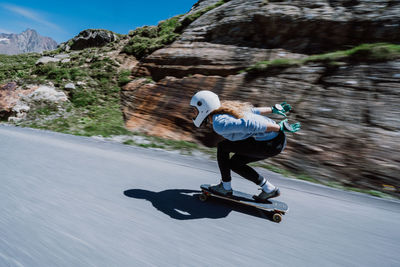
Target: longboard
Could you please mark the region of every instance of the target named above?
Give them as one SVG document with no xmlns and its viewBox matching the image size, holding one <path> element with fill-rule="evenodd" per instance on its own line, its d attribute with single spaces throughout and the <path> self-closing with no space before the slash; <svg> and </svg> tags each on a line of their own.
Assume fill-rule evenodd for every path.
<svg viewBox="0 0 400 267">
<path fill-rule="evenodd" d="M 245 205 L 251 206 L 264 211 L 273 213 L 272 220 L 279 223 L 282 219 L 282 215 L 284 215 L 288 210 L 288 206 L 286 203 L 278 201 L 273 199 L 269 199 L 266 203 L 256 202 L 251 195 L 239 191 L 233 190 L 232 196 L 225 196 L 217 194 L 209 190 L 210 184 L 204 184 L 200 186 L 203 193 L 199 195 L 199 199 L 204 202 L 210 197 L 214 197 L 238 203 Z"/>
</svg>

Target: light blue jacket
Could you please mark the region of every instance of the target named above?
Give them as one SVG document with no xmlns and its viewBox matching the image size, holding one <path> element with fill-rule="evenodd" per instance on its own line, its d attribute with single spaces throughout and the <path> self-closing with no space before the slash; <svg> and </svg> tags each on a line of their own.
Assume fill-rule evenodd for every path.
<svg viewBox="0 0 400 267">
<path fill-rule="evenodd" d="M 213 115 L 213 128 L 216 133 L 231 141 L 235 141 L 242 140 L 252 137 L 259 141 L 263 141 L 270 140 L 278 136 L 279 132 L 266 132 L 267 128 L 267 123 L 277 124 L 276 122 L 266 116 L 260 115 L 260 111 L 256 108 L 252 108 L 251 112 L 245 114 L 244 118 L 238 119 L 231 115 L 227 114 L 217 114 Z"/>
</svg>

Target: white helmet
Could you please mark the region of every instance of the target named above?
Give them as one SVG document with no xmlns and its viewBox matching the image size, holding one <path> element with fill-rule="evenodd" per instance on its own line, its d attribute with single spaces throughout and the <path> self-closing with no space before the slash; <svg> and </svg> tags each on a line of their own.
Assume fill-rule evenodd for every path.
<svg viewBox="0 0 400 267">
<path fill-rule="evenodd" d="M 217 109 L 221 106 L 219 98 L 216 94 L 210 91 L 204 90 L 196 93 L 192 98 L 190 102 L 190 105 L 196 108 L 198 112 L 197 116 L 193 121 L 196 127 L 200 127 L 200 126 L 206 117 L 213 111 Z"/>
</svg>

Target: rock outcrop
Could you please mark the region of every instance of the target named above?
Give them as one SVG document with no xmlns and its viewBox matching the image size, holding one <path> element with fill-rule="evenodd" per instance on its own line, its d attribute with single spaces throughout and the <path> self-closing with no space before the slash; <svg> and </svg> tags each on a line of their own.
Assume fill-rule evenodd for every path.
<svg viewBox="0 0 400 267">
<path fill-rule="evenodd" d="M 31 88 L 27 90 L 22 90 L 24 89 L 19 88 L 15 82 L 11 82 L 4 85 L 0 86 L 0 118 L 1 120 L 5 120 L 9 118 L 11 116 L 15 115 L 13 109 L 22 96 L 27 95 L 33 92 L 35 89 Z"/>
<path fill-rule="evenodd" d="M 7 119 L 10 121 L 17 122 L 25 118 L 30 109 L 43 104 L 50 105 L 58 105 L 68 100 L 68 99 L 64 92 L 58 91 L 52 86 L 42 85 L 31 85 L 26 89 L 18 87 L 16 83 L 12 82 L 0 87 L 0 119 Z"/>
<path fill-rule="evenodd" d="M 149 83 L 144 79 L 137 79 L 127 85 L 122 92 L 122 103 L 127 128 L 134 130 L 143 130 L 151 134 L 186 140 L 197 140 L 208 145 L 215 145 L 219 138 L 209 129 L 194 129 L 190 116 L 189 103 L 191 97 L 196 91 L 204 89 L 215 91 L 223 99 L 238 99 L 251 102 L 257 106 L 269 105 L 286 100 L 295 107 L 289 119 L 303 124 L 300 134 L 289 135 L 287 151 L 269 161 L 296 172 L 308 174 L 316 179 L 334 181 L 347 185 L 380 190 L 388 185 L 397 188 L 394 194 L 399 194 L 400 146 L 398 140 L 400 129 L 400 60 L 366 61 L 362 59 L 331 64 L 321 62 L 286 68 L 272 68 L 267 72 L 255 74 L 237 73 L 245 68 L 262 60 L 285 59 L 299 59 L 315 54 L 341 50 L 364 43 L 385 42 L 400 43 L 399 27 L 400 21 L 400 2 L 383 0 L 369 1 L 365 0 L 349 1 L 291 1 L 233 0 L 208 12 L 189 25 L 178 40 L 169 46 L 155 52 L 142 60 L 131 72 L 136 78 L 151 76 L 155 82 Z M 195 4 L 192 12 L 219 1 L 206 0 Z"/>
<path fill-rule="evenodd" d="M 80 50 L 91 47 L 101 47 L 115 41 L 119 39 L 119 38 L 116 34 L 112 32 L 107 30 L 97 29 L 88 29 L 81 32 L 76 36 L 67 42 L 60 44 L 60 48 L 65 51 L 74 50 Z"/>
<path fill-rule="evenodd" d="M 70 62 L 70 55 L 66 54 L 57 54 L 59 55 L 51 56 L 44 56 L 38 59 L 36 63 L 35 63 L 36 65 L 45 64 L 52 62 L 59 62 L 66 63 Z"/>
<path fill-rule="evenodd" d="M 53 50 L 57 47 L 57 43 L 52 39 L 48 37 L 44 37 L 38 34 L 35 30 L 29 29 L 19 34 L 10 34 L 0 33 L 0 54 L 9 54 L 9 55 L 25 53 L 36 52 L 48 51 Z"/>
</svg>

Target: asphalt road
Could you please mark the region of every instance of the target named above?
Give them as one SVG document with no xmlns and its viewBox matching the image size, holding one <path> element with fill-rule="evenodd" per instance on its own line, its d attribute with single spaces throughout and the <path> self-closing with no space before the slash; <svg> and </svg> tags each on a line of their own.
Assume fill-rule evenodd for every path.
<svg viewBox="0 0 400 267">
<path fill-rule="evenodd" d="M 43 131 L 0 125 L 0 266 L 400 266 L 400 202 L 384 200 L 356 193 L 351 193 L 286 178 L 263 170 L 263 174 L 281 188 L 282 195 L 279 199 L 287 203 L 290 209 L 279 224 L 273 222 L 261 212 L 216 200 L 210 200 L 204 203 L 198 200 L 199 186 L 204 183 L 216 183 L 219 179 L 217 163 L 197 157 L 182 156 L 176 153 L 132 147 L 110 142 Z M 258 187 L 234 175 L 233 188 L 250 193 L 256 193 Z"/>
</svg>

